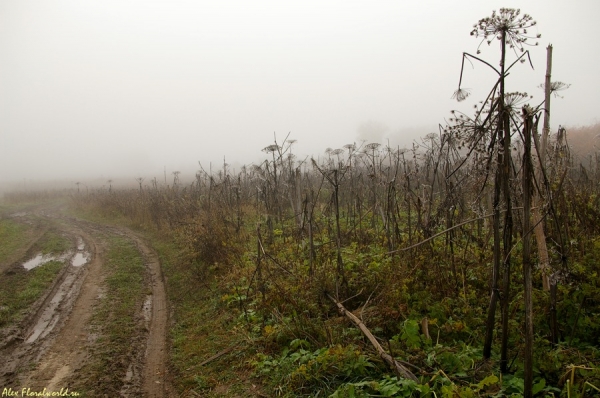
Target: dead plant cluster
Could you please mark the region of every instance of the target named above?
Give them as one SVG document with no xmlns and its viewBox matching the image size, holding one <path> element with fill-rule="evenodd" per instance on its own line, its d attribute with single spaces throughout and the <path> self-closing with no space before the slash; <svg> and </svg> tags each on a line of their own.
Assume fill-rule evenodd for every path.
<svg viewBox="0 0 600 398">
<path fill-rule="evenodd" d="M 181 248 L 180 267 L 194 277 L 180 283 L 189 291 L 202 280 L 218 277 L 222 306 L 238 312 L 254 348 L 253 365 L 264 382 L 281 391 L 307 394 L 320 388 L 338 395 L 358 391 L 381 393 L 383 388 L 413 388 L 423 393 L 471 394 L 558 394 L 563 391 L 583 393 L 600 382 L 599 268 L 600 244 L 598 227 L 600 168 L 599 156 L 580 159 L 569 151 L 567 131 L 561 127 L 552 135 L 545 120 L 541 134 L 537 124 L 549 116 L 549 94 L 541 105 L 529 105 L 529 95 L 506 90 L 508 73 L 529 57 L 526 47 L 535 23 L 517 10 L 504 9 L 474 26 L 473 36 L 500 40 L 500 67 L 465 52 L 463 61 L 480 62 L 499 78 L 472 115 L 456 111 L 448 124 L 407 148 L 394 148 L 376 143 L 351 143 L 309 159 L 298 159 L 293 153 L 294 140 L 275 141 L 263 149 L 267 156 L 264 162 L 234 171 L 226 164 L 216 172 L 199 171 L 192 183 L 160 184 L 156 181 L 132 191 L 107 190 L 72 195 L 78 206 L 90 206 L 105 214 L 124 216 L 133 224 L 174 239 Z M 375 344 L 338 314 L 340 306 L 373 333 L 386 351 L 405 369 L 416 376 L 413 380 L 365 354 Z M 579 363 L 577 379 L 565 385 L 564 372 L 569 364 Z M 356 367 L 329 367 L 333 357 L 344 357 Z M 466 100 L 462 70 L 456 99 Z M 517 50 L 512 63 L 507 62 L 511 47 Z"/>
</svg>

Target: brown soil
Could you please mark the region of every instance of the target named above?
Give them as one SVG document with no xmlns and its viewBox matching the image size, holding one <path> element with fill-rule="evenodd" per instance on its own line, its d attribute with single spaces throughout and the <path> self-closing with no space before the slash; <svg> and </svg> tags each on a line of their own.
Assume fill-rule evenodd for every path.
<svg viewBox="0 0 600 398">
<path fill-rule="evenodd" d="M 75 243 L 77 237 L 82 237 L 91 260 L 83 266 L 75 267 L 67 263 L 45 295 L 32 306 L 20 324 L 1 332 L 0 355 L 3 359 L 0 365 L 0 389 L 9 388 L 20 393 L 23 386 L 34 391 L 58 391 L 69 386 L 71 380 L 77 379 L 79 370 L 89 358 L 88 346 L 97 338 L 89 328 L 90 319 L 96 304 L 101 299 L 104 274 L 103 263 L 104 242 L 96 237 L 100 234 L 105 235 L 118 234 L 132 241 L 145 259 L 149 294 L 145 306 L 139 309 L 141 319 L 145 316 L 147 327 L 144 335 L 136 336 L 130 344 L 138 346 L 142 342 L 140 352 L 128 366 L 129 371 L 122 376 L 123 384 L 120 396 L 167 397 L 172 395 L 167 370 L 167 343 L 168 308 L 164 284 L 159 261 L 155 252 L 138 236 L 124 228 L 112 228 L 61 216 L 47 209 L 36 211 L 36 217 L 47 217 L 54 220 L 53 225 L 72 236 Z M 37 240 L 40 236 L 38 231 L 31 241 Z M 20 262 L 26 259 L 22 252 Z M 21 217 L 27 223 L 28 217 Z"/>
</svg>

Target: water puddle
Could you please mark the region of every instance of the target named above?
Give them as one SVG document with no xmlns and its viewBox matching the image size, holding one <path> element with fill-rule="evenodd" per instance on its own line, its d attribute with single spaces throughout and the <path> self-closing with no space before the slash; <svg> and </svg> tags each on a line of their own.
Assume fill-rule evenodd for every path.
<svg viewBox="0 0 600 398">
<path fill-rule="evenodd" d="M 10 215 L 11 218 L 24 217 L 29 213 L 26 212 L 17 212 Z"/>
<path fill-rule="evenodd" d="M 152 308 L 152 295 L 147 295 L 142 309 L 143 316 L 145 321 L 148 322 L 151 320 Z"/>
<path fill-rule="evenodd" d="M 38 254 L 38 255 L 31 259 L 23 263 L 23 267 L 28 270 L 32 270 L 32 269 L 42 265 L 52 260 L 54 258 L 51 256 L 45 256 L 41 254 Z"/>
<path fill-rule="evenodd" d="M 85 252 L 77 252 L 73 258 L 72 257 L 71 263 L 73 266 L 78 267 L 86 264 L 89 260 L 89 253 Z"/>
<path fill-rule="evenodd" d="M 48 255 L 38 254 L 31 259 L 23 263 L 23 267 L 28 271 L 52 261 L 64 261 L 71 257 L 71 265 L 77 267 L 83 266 L 89 262 L 90 258 L 90 253 L 85 250 L 85 244 L 82 238 L 78 236 L 77 243 L 77 250 L 75 254 L 71 251 L 65 253 L 61 255 Z"/>
<path fill-rule="evenodd" d="M 71 264 L 76 267 L 78 267 L 86 264 L 90 259 L 90 253 L 86 251 L 85 250 L 85 243 L 81 237 L 77 237 L 77 252 L 73 257 L 71 260 Z"/>
<path fill-rule="evenodd" d="M 84 251 L 85 247 L 85 244 L 82 238 L 80 237 L 78 237 L 77 240 L 77 250 L 80 251 Z"/>
<path fill-rule="evenodd" d="M 32 343 L 47 336 L 55 327 L 58 323 L 60 319 L 61 307 L 65 301 L 69 301 L 75 287 L 75 282 L 79 273 L 75 268 L 68 268 L 66 277 L 45 308 L 36 323 L 29 332 L 25 340 L 26 343 Z M 45 255 L 39 254 L 22 264 L 25 269 L 30 270 L 52 261 L 69 261 L 73 267 L 81 267 L 90 261 L 91 255 L 85 248 L 85 243 L 81 237 L 77 237 L 77 241 L 76 250 L 71 250 L 60 255 Z"/>
<path fill-rule="evenodd" d="M 69 253 L 58 256 L 38 254 L 33 258 L 23 263 L 23 267 L 28 270 L 28 271 L 45 264 L 51 261 L 64 261 L 68 257 Z"/>
<path fill-rule="evenodd" d="M 26 339 L 26 343 L 33 343 L 39 338 L 43 338 L 51 332 L 56 325 L 59 319 L 59 313 L 57 310 L 63 299 L 70 289 L 75 279 L 75 275 L 73 274 L 67 276 L 60 288 L 52 298 L 50 302 L 43 312 L 41 316 Z"/>
</svg>

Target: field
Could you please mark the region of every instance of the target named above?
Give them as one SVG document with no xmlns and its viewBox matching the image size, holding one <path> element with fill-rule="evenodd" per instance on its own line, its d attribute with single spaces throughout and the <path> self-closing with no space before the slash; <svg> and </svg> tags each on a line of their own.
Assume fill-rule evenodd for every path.
<svg viewBox="0 0 600 398">
<path fill-rule="evenodd" d="M 593 396 L 600 384 L 599 268 L 600 244 L 597 189 L 600 176 L 595 160 L 572 167 L 578 159 L 553 139 L 545 194 L 536 196 L 541 202 L 543 235 L 534 234 L 534 224 L 526 229 L 520 166 L 510 184 L 512 220 L 508 219 L 505 198 L 499 202 L 500 232 L 505 235 L 509 221 L 514 229 L 507 242 L 494 239 L 493 179 L 486 178 L 484 161 L 465 161 L 455 142 L 433 135 L 423 140 L 421 147 L 406 151 L 373 145 L 330 150 L 319 161 L 299 162 L 291 155 L 292 141 L 264 148 L 271 160 L 234 174 L 226 166 L 212 176 L 200 171 L 194 183 L 157 184 L 134 189 L 75 191 L 61 198 L 28 200 L 27 193 L 6 194 L 1 231 L 9 249 L 2 253 L 4 283 L 37 285 L 16 265 L 38 252 L 65 252 L 81 237 L 93 260 L 83 268 L 88 276 L 75 276 L 85 284 L 71 311 L 83 305 L 88 320 L 80 328 L 79 353 L 57 353 L 70 358 L 41 379 L 55 387 L 129 394 L 156 391 L 144 384 L 150 374 L 159 375 L 160 393 L 175 396 L 521 396 L 524 392 L 525 355 L 531 347 L 533 366 L 533 393 L 542 396 Z M 60 342 L 69 327 L 50 332 L 41 347 L 5 344 L 5 357 L 16 358 L 11 369 L 4 371 L 4 384 L 15 387 L 33 383 L 45 368 L 22 359 L 61 348 Z M 7 338 L 14 335 L 15 325 L 31 324 L 37 307 L 29 301 L 14 304 L 5 296 L 1 308 L 32 308 L 25 317 L 4 317 Z M 161 372 L 148 371 L 150 339 L 156 329 L 166 351 Z M 64 273 L 72 270 L 49 262 L 32 301 Z M 532 343 L 526 342 L 526 272 L 531 272 Z M 164 304 L 146 304 L 160 293 L 155 289 L 164 274 Z M 545 236 L 547 265 L 541 268 L 539 236 Z M 497 244 L 503 254 L 496 275 L 494 253 Z M 512 154 L 515 166 L 524 155 L 519 148 Z"/>
<path fill-rule="evenodd" d="M 67 391 L 73 396 L 222 397 L 585 397 L 600 396 L 600 159 L 596 146 L 600 126 L 550 131 L 550 97 L 569 85 L 550 80 L 552 46 L 547 47 L 548 63 L 543 104 L 531 105 L 528 93 L 506 91 L 507 77 L 530 58 L 525 46 L 536 23 L 516 9 L 503 9 L 475 25 L 471 34 L 483 43 L 500 40 L 499 65 L 465 52 L 455 99 L 465 100 L 470 92 L 462 86 L 466 65 L 481 65 L 499 77 L 486 98 L 476 105 L 472 116 L 455 110 L 447 125 L 402 149 L 375 142 L 350 143 L 303 160 L 294 155 L 295 141 L 288 137 L 264 147 L 264 161 L 234 171 L 225 161 L 219 170 L 199 170 L 193 180 L 184 180 L 176 170 L 171 181 L 137 177 L 134 187 L 86 187 L 74 189 L 7 192 L 0 204 L 0 345 L 0 385 L 9 395 L 17 391 Z"/>
</svg>

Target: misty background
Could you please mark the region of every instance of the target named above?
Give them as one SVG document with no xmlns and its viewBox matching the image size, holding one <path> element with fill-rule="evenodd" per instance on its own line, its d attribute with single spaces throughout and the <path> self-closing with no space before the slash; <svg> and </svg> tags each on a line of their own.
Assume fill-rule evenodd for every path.
<svg viewBox="0 0 600 398">
<path fill-rule="evenodd" d="M 469 100 L 459 103 L 450 98 L 457 88 L 463 52 L 476 53 L 480 40 L 469 35 L 474 23 L 502 7 L 520 8 L 539 23 L 532 33 L 542 33 L 538 46 L 530 48 L 534 70 L 527 63 L 514 68 L 508 80 L 507 91 L 525 91 L 534 96 L 532 106 L 542 102 L 547 44 L 554 45 L 552 80 L 572 84 L 559 98 L 552 98 L 551 128 L 598 123 L 599 64 L 600 2 L 596 0 L 450 1 L 232 1 L 46 1 L 4 0 L 0 2 L 0 189 L 27 187 L 41 181 L 73 183 L 84 179 L 106 185 L 107 179 L 159 178 L 181 170 L 181 180 L 192 179 L 200 161 L 204 169 L 221 167 L 224 158 L 233 168 L 267 159 L 261 149 L 273 143 L 275 133 L 280 144 L 289 133 L 299 158 L 322 155 L 326 148 L 339 148 L 348 143 L 376 142 L 404 147 L 447 122 L 453 108 L 472 114 L 473 104 L 485 97 L 497 77 L 483 64 L 466 65 L 463 86 L 471 89 Z M 482 44 L 480 57 L 496 66 L 500 57 L 498 41 Z"/>
</svg>

